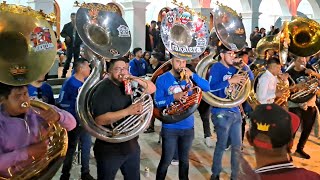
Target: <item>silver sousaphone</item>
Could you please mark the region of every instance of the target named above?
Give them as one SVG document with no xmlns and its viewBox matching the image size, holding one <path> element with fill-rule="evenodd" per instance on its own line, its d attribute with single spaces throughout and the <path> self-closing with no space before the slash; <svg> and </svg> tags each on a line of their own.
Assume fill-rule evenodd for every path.
<svg viewBox="0 0 320 180">
<path fill-rule="evenodd" d="M 221 43 L 227 48 L 231 50 L 236 52 L 241 50 L 245 47 L 246 43 L 246 36 L 244 26 L 241 18 L 234 10 L 227 6 L 217 3 L 213 11 L 214 18 L 213 19 L 214 28 L 211 30 L 209 42 L 209 46 L 211 46 L 211 50 L 210 54 L 201 60 L 198 64 L 196 68 L 197 74 L 203 78 L 207 78 L 209 69 L 214 63 L 218 62 L 215 58 L 219 52 L 216 52 L 215 48 Z M 203 98 L 206 102 L 212 106 L 226 108 L 235 107 L 243 103 L 247 98 L 251 89 L 251 83 L 248 79 L 245 84 L 236 92 L 236 96 L 231 98 L 221 98 L 217 96 L 210 92 L 203 92 Z M 238 73 L 242 73 L 240 67 Z"/>
<path fill-rule="evenodd" d="M 86 46 L 86 54 L 91 62 L 93 68 L 92 72 L 80 90 L 76 105 L 76 110 L 82 126 L 92 135 L 101 140 L 112 143 L 118 143 L 127 141 L 135 137 L 146 128 L 148 127 L 152 115 L 153 107 L 152 97 L 148 94 L 144 94 L 140 97 L 133 100 L 133 102 L 138 101 L 143 101 L 143 113 L 139 115 L 130 116 L 120 123 L 113 125 L 109 128 L 96 124 L 92 115 L 91 106 L 91 99 L 96 87 L 101 83 L 103 83 L 102 78 L 104 60 L 118 58 L 127 53 L 131 45 L 131 36 L 129 28 L 123 18 L 113 11 L 113 9 L 106 5 L 95 3 L 83 3 L 80 7 L 76 15 L 76 28 L 80 37 Z"/>
<path fill-rule="evenodd" d="M 194 11 L 187 7 L 182 7 L 179 4 L 179 7 L 173 9 L 167 12 L 167 13 L 161 24 L 161 37 L 164 44 L 168 51 L 175 57 L 186 60 L 190 60 L 199 57 L 206 49 L 208 42 L 209 32 L 204 19 L 200 14 L 196 14 Z M 196 110 L 200 103 L 202 96 L 202 92 L 200 88 L 193 84 L 191 80 L 187 78 L 179 80 L 186 80 L 190 86 L 190 89 L 184 89 L 181 91 L 189 91 L 190 93 L 186 101 L 184 102 L 180 101 L 176 101 L 166 108 L 154 108 L 154 116 L 164 123 L 176 123 L 190 116 Z M 166 72 L 172 69 L 171 60 L 169 60 L 160 67 L 153 75 L 151 79 L 152 82 L 156 82 L 157 77 Z"/>
</svg>

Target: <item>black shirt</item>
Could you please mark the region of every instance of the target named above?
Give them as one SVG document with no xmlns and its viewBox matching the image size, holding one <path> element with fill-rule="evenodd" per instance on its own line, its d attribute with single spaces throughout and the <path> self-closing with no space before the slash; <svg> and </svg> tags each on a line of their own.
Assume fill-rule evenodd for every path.
<svg viewBox="0 0 320 180">
<path fill-rule="evenodd" d="M 293 68 L 289 70 L 288 71 L 289 74 L 296 84 L 302 83 L 307 81 L 308 79 L 309 81 L 309 75 L 305 73 L 305 70 L 299 71 L 299 72 L 297 71 Z M 312 98 L 312 97 L 316 94 L 312 93 L 306 96 L 301 98 L 297 98 L 294 100 L 289 100 L 296 103 L 302 103 L 306 102 Z M 290 85 L 292 84 L 291 80 L 290 82 L 289 80 Z M 307 64 L 307 68 L 311 68 L 308 66 Z"/>
<path fill-rule="evenodd" d="M 93 95 L 92 100 L 92 109 L 94 118 L 105 113 L 118 111 L 126 108 L 132 104 L 131 96 L 125 94 L 124 87 L 123 85 L 118 86 L 109 79 L 105 79 L 96 89 Z M 105 153 L 109 153 L 110 155 L 121 154 L 125 155 L 130 153 L 136 151 L 139 146 L 138 143 L 138 136 L 128 141 L 120 143 L 111 143 L 107 142 L 97 139 L 94 147 L 94 151 Z M 104 127 L 110 127 L 109 125 Z"/>
</svg>

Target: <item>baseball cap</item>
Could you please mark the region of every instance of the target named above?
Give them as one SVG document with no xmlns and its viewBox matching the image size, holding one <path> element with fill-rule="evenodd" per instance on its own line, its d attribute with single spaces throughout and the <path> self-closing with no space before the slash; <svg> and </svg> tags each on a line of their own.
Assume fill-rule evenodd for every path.
<svg viewBox="0 0 320 180">
<path fill-rule="evenodd" d="M 250 117 L 251 122 L 251 126 L 249 131 L 251 140 L 255 146 L 260 148 L 267 149 L 271 149 L 283 147 L 284 145 L 292 143 L 293 136 L 298 129 L 300 124 L 300 118 L 296 115 L 290 112 L 288 112 L 280 106 L 275 104 L 262 104 L 257 106 L 255 110 L 252 113 Z M 256 136 L 259 134 L 263 134 L 267 136 L 270 141 L 264 141 Z"/>
</svg>

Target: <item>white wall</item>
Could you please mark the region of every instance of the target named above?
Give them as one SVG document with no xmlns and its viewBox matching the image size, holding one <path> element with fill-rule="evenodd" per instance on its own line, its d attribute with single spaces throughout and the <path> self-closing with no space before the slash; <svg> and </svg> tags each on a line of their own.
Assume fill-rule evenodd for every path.
<svg viewBox="0 0 320 180">
<path fill-rule="evenodd" d="M 278 18 L 278 17 L 282 15 L 282 11 L 279 3 L 278 0 L 262 0 L 262 1 L 259 8 L 259 12 L 262 13 L 259 17 L 259 28 L 264 27 L 268 33 L 269 29 L 270 31 L 270 26 L 274 24 Z"/>
</svg>

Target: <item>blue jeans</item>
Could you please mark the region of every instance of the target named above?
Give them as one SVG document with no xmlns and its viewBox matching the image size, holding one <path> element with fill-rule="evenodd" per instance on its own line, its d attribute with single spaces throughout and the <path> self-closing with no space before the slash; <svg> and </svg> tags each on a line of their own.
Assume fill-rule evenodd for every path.
<svg viewBox="0 0 320 180">
<path fill-rule="evenodd" d="M 162 138 L 162 154 L 160 162 L 157 169 L 156 179 L 159 180 L 164 180 L 166 176 L 167 172 L 167 170 L 175 153 L 175 151 L 178 145 L 179 168 L 179 179 L 182 180 L 187 180 L 188 178 L 189 164 L 189 154 L 192 144 L 192 142 L 194 138 L 194 129 L 170 129 L 162 128 L 161 132 Z"/>
<path fill-rule="evenodd" d="M 231 178 L 234 180 L 236 180 L 239 169 L 239 163 L 238 161 L 240 153 L 241 141 L 241 127 L 242 121 L 241 114 L 237 112 L 225 111 L 221 111 L 220 113 L 212 115 L 212 120 L 215 127 L 216 132 L 217 136 L 217 140 L 213 158 L 212 173 L 214 177 L 219 175 L 221 171 L 222 167 L 222 160 L 223 154 L 227 145 L 228 139 L 230 139 L 231 149 L 231 171 L 232 169 Z"/>
<path fill-rule="evenodd" d="M 124 180 L 140 180 L 140 148 L 138 145 L 138 148 L 134 152 L 127 154 L 109 154 L 111 153 L 95 150 L 94 151 L 94 152 L 97 164 L 97 170 L 98 180 L 114 180 L 118 170 L 120 169 L 122 174 L 123 174 Z"/>
<path fill-rule="evenodd" d="M 81 150 L 81 172 L 82 174 L 89 173 L 89 169 L 90 151 L 92 143 L 91 138 L 91 137 L 87 131 L 82 127 L 81 126 L 77 126 L 76 128 L 71 131 L 68 132 L 68 147 L 66 157 L 64 161 L 63 167 L 62 170 L 62 177 L 69 177 L 70 175 L 70 171 L 72 167 L 73 157 L 79 140 L 80 140 Z"/>
</svg>

